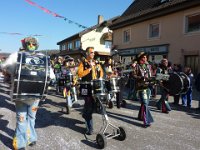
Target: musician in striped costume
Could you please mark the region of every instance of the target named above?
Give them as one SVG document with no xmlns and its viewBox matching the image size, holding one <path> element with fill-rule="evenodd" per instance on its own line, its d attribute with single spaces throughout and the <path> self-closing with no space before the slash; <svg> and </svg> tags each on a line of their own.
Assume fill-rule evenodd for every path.
<svg viewBox="0 0 200 150">
<path fill-rule="evenodd" d="M 138 60 L 138 63 L 137 63 L 133 72 L 133 76 L 136 81 L 136 89 L 138 93 L 140 102 L 141 102 L 141 106 L 139 111 L 138 118 L 139 120 L 143 121 L 144 125 L 145 128 L 150 126 L 153 121 L 153 118 L 150 112 L 148 105 L 149 105 L 149 101 L 151 93 L 149 86 L 148 81 L 150 81 L 151 77 L 151 73 L 150 66 L 147 61 L 147 54 L 143 52 L 142 52 L 137 56 Z"/>
</svg>

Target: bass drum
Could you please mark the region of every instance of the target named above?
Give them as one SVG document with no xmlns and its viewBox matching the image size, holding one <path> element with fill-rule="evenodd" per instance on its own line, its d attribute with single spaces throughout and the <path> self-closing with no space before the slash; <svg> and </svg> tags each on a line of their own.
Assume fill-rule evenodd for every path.
<svg viewBox="0 0 200 150">
<path fill-rule="evenodd" d="M 170 73 L 169 79 L 164 86 L 166 88 L 170 95 L 177 95 L 181 94 L 186 93 L 189 88 L 190 83 L 189 79 L 186 74 L 185 74 L 182 72 L 178 73 L 174 72 L 175 73 Z"/>
<path fill-rule="evenodd" d="M 189 78 L 185 73 L 181 72 L 179 74 L 181 77 L 183 81 L 183 88 L 181 92 L 181 94 L 186 94 L 189 89 L 190 85 L 190 79 Z"/>
</svg>

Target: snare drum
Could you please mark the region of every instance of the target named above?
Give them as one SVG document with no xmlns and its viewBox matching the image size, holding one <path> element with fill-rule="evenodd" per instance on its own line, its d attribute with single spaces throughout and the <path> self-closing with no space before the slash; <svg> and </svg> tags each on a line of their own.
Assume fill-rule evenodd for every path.
<svg viewBox="0 0 200 150">
<path fill-rule="evenodd" d="M 111 89 L 111 90 L 113 93 L 118 92 L 120 91 L 119 84 L 118 80 L 119 82 L 119 78 L 111 78 L 109 81 Z"/>
<path fill-rule="evenodd" d="M 91 82 L 80 82 L 80 87 L 79 88 L 80 92 L 80 96 L 84 97 L 85 96 L 92 96 L 92 87 Z"/>
<path fill-rule="evenodd" d="M 93 95 L 97 96 L 100 95 L 106 95 L 107 94 L 106 89 L 106 84 L 104 79 L 94 79 L 96 80 L 92 80 L 92 91 Z"/>
</svg>

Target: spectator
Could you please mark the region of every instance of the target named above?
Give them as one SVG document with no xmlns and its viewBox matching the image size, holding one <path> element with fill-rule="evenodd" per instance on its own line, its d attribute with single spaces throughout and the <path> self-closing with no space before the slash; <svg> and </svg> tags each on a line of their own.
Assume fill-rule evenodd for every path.
<svg viewBox="0 0 200 150">
<path fill-rule="evenodd" d="M 182 100 L 182 104 L 183 106 L 187 106 L 187 107 L 191 108 L 192 100 L 192 84 L 194 75 L 193 77 L 193 75 L 190 67 L 185 67 L 184 70 L 184 72 L 188 77 L 190 81 L 190 83 L 188 91 L 184 94 L 181 95 Z"/>
<path fill-rule="evenodd" d="M 197 109 L 200 110 L 200 74 L 199 72 L 195 80 L 195 87 L 199 94 L 199 105 Z"/>
</svg>

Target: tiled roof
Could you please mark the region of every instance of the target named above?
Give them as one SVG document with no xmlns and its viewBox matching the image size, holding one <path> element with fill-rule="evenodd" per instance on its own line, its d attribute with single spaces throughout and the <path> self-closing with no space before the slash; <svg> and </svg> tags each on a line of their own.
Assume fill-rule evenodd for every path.
<svg viewBox="0 0 200 150">
<path fill-rule="evenodd" d="M 139 12 L 144 11 L 148 9 L 150 9 L 156 6 L 156 4 L 158 4 L 160 0 L 135 0 L 122 15 L 122 17 L 131 15 Z"/>
<path fill-rule="evenodd" d="M 127 21 L 132 20 L 132 21 L 138 19 L 141 21 L 145 20 L 146 19 L 150 19 L 157 16 L 162 15 L 162 13 L 162 12 L 166 11 L 163 14 L 164 15 L 168 14 L 166 13 L 170 13 L 184 9 L 181 6 L 187 7 L 196 6 L 195 4 L 200 5 L 200 0 L 166 0 L 166 2 L 161 3 L 161 0 L 135 0 L 125 11 L 118 20 L 116 20 L 111 26 L 110 25 L 111 29 L 116 27 L 117 25 L 122 24 Z M 172 10 L 173 7 L 173 12 Z M 148 16 L 150 17 L 147 17 Z M 127 26 L 127 23 L 126 24 Z"/>
<path fill-rule="evenodd" d="M 119 18 L 119 16 L 115 16 L 117 17 L 114 17 L 108 20 L 106 20 L 99 24 L 97 24 L 91 27 L 84 30 L 69 37 L 68 37 L 65 39 L 61 41 L 57 42 L 57 45 L 63 44 L 62 43 L 67 41 L 71 39 L 78 39 L 76 38 L 80 37 L 85 34 L 99 27 L 100 26 L 110 26 L 108 25 L 112 24 L 112 22 Z"/>
</svg>

